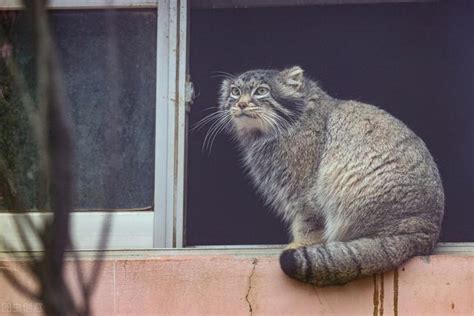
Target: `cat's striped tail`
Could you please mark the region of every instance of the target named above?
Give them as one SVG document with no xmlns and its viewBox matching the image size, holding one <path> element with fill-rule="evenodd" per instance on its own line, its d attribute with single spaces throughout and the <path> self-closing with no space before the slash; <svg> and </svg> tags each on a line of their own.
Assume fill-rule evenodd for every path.
<svg viewBox="0 0 474 316">
<path fill-rule="evenodd" d="M 321 286 L 343 284 L 357 278 L 391 270 L 415 255 L 427 255 L 431 253 L 438 236 L 427 234 L 404 234 L 406 235 L 365 238 L 344 242 L 330 242 L 323 244 L 317 244 L 294 249 L 284 250 L 280 257 L 280 264 L 283 271 L 289 276 L 305 282 Z"/>
</svg>

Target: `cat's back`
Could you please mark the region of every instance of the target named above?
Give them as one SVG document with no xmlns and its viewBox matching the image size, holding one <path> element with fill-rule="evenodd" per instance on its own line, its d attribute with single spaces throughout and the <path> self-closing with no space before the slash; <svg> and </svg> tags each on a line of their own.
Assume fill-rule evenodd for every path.
<svg viewBox="0 0 474 316">
<path fill-rule="evenodd" d="M 369 146 L 376 143 L 379 147 L 373 149 L 379 149 L 383 151 L 388 146 L 400 139 L 404 139 L 408 137 L 417 138 L 415 134 L 403 123 L 385 111 L 372 105 L 354 101 L 342 101 L 334 109 L 328 119 L 327 129 L 329 141 L 343 143 L 347 146 L 355 146 L 359 148 L 361 142 Z"/>
<path fill-rule="evenodd" d="M 403 123 L 385 111 L 371 105 L 353 101 L 342 101 L 331 113 L 327 121 L 326 144 L 322 157 L 317 180 L 319 202 L 324 208 L 337 212 L 349 209 L 363 214 L 374 205 L 385 204 L 384 212 L 378 215 L 388 218 L 386 212 L 395 213 L 416 211 L 423 212 L 442 212 L 444 201 L 442 186 L 438 171 L 432 157 L 423 141 Z M 433 204 L 429 208 L 425 203 Z"/>
<path fill-rule="evenodd" d="M 343 101 L 330 114 L 327 124 L 327 142 L 323 158 L 330 159 L 336 161 L 354 162 L 355 164 L 366 165 L 374 163 L 379 159 L 395 163 L 395 160 L 407 163 L 417 161 L 430 165 L 434 163 L 428 150 L 422 140 L 402 122 L 387 112 L 374 106 L 354 101 Z"/>
</svg>

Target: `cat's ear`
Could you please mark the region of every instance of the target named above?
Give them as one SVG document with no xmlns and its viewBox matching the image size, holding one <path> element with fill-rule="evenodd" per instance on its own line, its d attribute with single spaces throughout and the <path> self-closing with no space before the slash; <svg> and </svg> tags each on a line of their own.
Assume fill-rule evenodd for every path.
<svg viewBox="0 0 474 316">
<path fill-rule="evenodd" d="M 286 69 L 282 70 L 280 73 L 284 83 L 298 91 L 302 88 L 304 80 L 304 72 L 302 68 L 298 66 L 293 66 L 293 67 Z"/>
</svg>

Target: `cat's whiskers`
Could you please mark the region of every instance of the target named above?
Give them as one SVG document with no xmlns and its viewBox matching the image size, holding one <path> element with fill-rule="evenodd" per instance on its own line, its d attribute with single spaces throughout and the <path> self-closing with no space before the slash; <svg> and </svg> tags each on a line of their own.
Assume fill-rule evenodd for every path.
<svg viewBox="0 0 474 316">
<path fill-rule="evenodd" d="M 199 129 L 205 125 L 209 123 L 211 123 L 210 127 L 206 133 L 203 143 L 202 150 L 204 151 L 206 144 L 211 132 L 215 129 L 218 124 L 228 116 L 228 112 L 221 110 L 218 111 L 214 113 L 212 113 L 204 118 L 195 125 L 198 125 L 194 127 L 193 130 L 195 130 Z"/>
<path fill-rule="evenodd" d="M 287 129 L 291 127 L 295 122 L 297 119 L 295 115 L 293 114 L 287 116 L 289 116 L 291 120 L 289 120 L 284 117 L 282 117 L 272 112 L 271 115 L 275 117 L 279 122 L 281 126 Z"/>
<path fill-rule="evenodd" d="M 281 134 L 283 131 L 283 126 L 281 125 L 285 125 L 287 124 L 285 120 L 279 116 L 272 112 L 267 111 L 263 110 L 259 110 L 258 112 L 261 118 L 265 120 L 266 120 L 273 130 L 277 133 Z"/>
<path fill-rule="evenodd" d="M 211 153 L 213 144 L 214 144 L 216 137 L 223 131 L 227 128 L 232 119 L 229 116 L 229 118 L 221 123 L 219 128 L 216 128 L 216 130 L 213 135 L 212 139 L 210 140 L 209 147 L 209 154 Z"/>
<path fill-rule="evenodd" d="M 275 129 L 275 126 L 269 118 L 265 116 L 265 114 L 260 113 L 259 116 L 262 122 L 263 120 L 271 129 Z"/>
<path fill-rule="evenodd" d="M 223 131 L 231 120 L 232 119 L 230 115 L 226 112 L 223 112 L 216 120 L 211 126 L 207 132 L 205 137 L 204 140 L 202 150 L 205 151 L 207 150 L 205 149 L 209 149 L 209 155 L 211 152 L 213 143 L 218 134 Z"/>
<path fill-rule="evenodd" d="M 203 149 L 205 148 L 209 138 L 212 134 L 215 129 L 220 125 L 222 121 L 224 121 L 226 117 L 225 115 L 221 115 L 221 116 L 215 118 L 215 120 L 211 125 L 206 133 L 203 143 Z"/>
<path fill-rule="evenodd" d="M 276 133 L 280 132 L 279 131 L 279 127 L 275 120 L 270 117 L 263 111 L 262 111 L 258 113 L 260 119 L 265 122 L 268 127 L 267 128 L 267 129 L 271 129 Z"/>
<path fill-rule="evenodd" d="M 278 121 L 284 125 L 289 126 L 293 124 L 297 119 L 297 117 L 292 113 L 286 110 L 282 112 L 284 113 L 286 117 L 280 116 L 273 112 L 270 112 L 269 115 L 274 116 Z M 288 117 L 289 119 L 286 118 Z"/>
<path fill-rule="evenodd" d="M 225 115 L 225 111 L 219 110 L 215 112 L 208 115 L 207 115 L 195 124 L 194 125 L 191 131 L 194 132 L 200 129 L 213 120 L 219 118 L 217 117 Z"/>
<path fill-rule="evenodd" d="M 221 71 L 212 71 L 213 75 L 212 74 L 211 78 L 217 78 L 221 77 L 226 78 L 232 80 L 236 79 L 235 78 L 235 76 L 227 72 Z"/>
<path fill-rule="evenodd" d="M 217 106 L 209 106 L 211 107 L 207 107 L 201 110 L 203 111 L 201 112 L 213 110 L 214 111 L 222 111 L 217 108 L 215 107 Z"/>
<path fill-rule="evenodd" d="M 208 143 L 210 140 L 212 134 L 218 126 L 220 126 L 221 123 L 223 119 L 222 117 L 220 120 L 213 123 L 213 124 L 206 133 L 202 146 L 202 152 L 206 152 L 208 147 Z"/>
</svg>

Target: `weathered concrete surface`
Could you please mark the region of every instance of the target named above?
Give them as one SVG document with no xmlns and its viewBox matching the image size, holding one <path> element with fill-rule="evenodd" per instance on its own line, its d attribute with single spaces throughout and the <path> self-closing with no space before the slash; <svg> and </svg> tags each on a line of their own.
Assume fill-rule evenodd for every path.
<svg viewBox="0 0 474 316">
<path fill-rule="evenodd" d="M 277 258 L 264 256 L 250 257 L 222 255 L 202 255 L 176 256 L 167 255 L 150 259 L 113 259 L 106 262 L 93 303 L 95 315 L 160 315 L 164 314 L 187 315 L 395 315 L 474 315 L 474 256 L 451 256 L 439 255 L 426 258 L 415 258 L 394 272 L 363 279 L 339 287 L 317 288 L 287 278 L 280 270 Z M 0 278 L 0 314 L 15 311 L 36 314 L 41 313 L 41 307 L 23 298 L 7 284 L 4 278 Z M 11 262 L 0 261 L 0 269 L 22 271 Z M 69 262 L 67 276 L 73 280 L 77 279 Z M 85 261 L 84 265 L 87 275 L 92 267 L 91 262 Z"/>
</svg>

